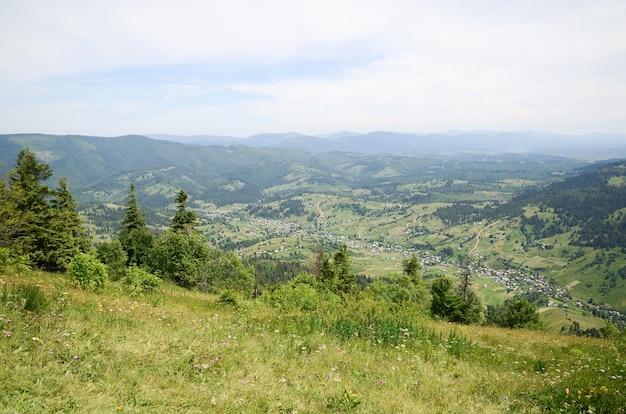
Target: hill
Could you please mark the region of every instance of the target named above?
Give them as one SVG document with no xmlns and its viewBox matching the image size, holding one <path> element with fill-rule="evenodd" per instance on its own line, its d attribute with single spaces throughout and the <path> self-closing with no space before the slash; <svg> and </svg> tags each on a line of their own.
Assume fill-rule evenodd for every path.
<svg viewBox="0 0 626 414">
<path fill-rule="evenodd" d="M 214 296 L 166 285 L 158 292 L 140 298 L 128 296 L 122 284 L 114 281 L 98 293 L 78 290 L 62 275 L 9 271 L 0 273 L 2 283 L 0 329 L 0 410 L 6 412 L 117 412 L 170 413 L 176 412 L 253 413 L 335 412 L 378 413 L 446 412 L 517 413 L 563 412 L 625 413 L 626 401 L 623 384 L 626 367 L 626 338 L 617 334 L 609 339 L 578 338 L 555 334 L 436 323 L 414 315 L 390 314 L 387 318 L 377 317 L 375 309 L 369 309 L 371 319 L 359 335 L 354 334 L 354 326 L 362 326 L 368 303 L 352 303 L 357 308 L 335 308 L 334 312 L 286 310 L 260 300 L 229 302 Z"/>
<path fill-rule="evenodd" d="M 172 201 L 182 187 L 187 192 L 203 224 L 202 230 L 216 247 L 235 250 L 243 256 L 265 253 L 285 260 L 306 261 L 321 243 L 333 249 L 346 242 L 354 254 L 355 269 L 363 276 L 378 277 L 394 273 L 402 257 L 415 253 L 420 254 L 427 277 L 457 273 L 458 258 L 470 253 L 477 258 L 478 292 L 489 303 L 499 303 L 516 293 L 530 294 L 543 305 L 550 303 L 565 312 L 558 328 L 568 329 L 574 320 L 582 322 L 589 314 L 612 318 L 614 309 L 626 311 L 624 278 L 626 264 L 619 241 L 624 207 L 620 207 L 624 178 L 620 164 L 591 164 L 556 156 L 520 154 L 464 154 L 442 159 L 359 154 L 343 152 L 314 153 L 282 148 L 255 148 L 248 146 L 203 146 L 155 140 L 137 136 L 109 138 L 33 135 L 0 135 L 0 150 L 5 169 L 11 166 L 13 154 L 27 145 L 52 166 L 57 176 L 66 176 L 97 239 L 113 236 L 121 219 L 119 206 L 125 201 L 130 183 L 136 184 L 140 203 L 155 231 L 168 223 Z M 290 139 L 302 138 L 292 133 Z"/>
</svg>

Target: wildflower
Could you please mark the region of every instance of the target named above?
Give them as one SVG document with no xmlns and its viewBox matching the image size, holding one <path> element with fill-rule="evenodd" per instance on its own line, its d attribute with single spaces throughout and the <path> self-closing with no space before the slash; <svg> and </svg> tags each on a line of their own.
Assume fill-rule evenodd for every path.
<svg viewBox="0 0 626 414">
<path fill-rule="evenodd" d="M 11 337 L 12 333 L 10 331 L 4 330 L 3 329 L 3 334 L 7 337 Z"/>
<path fill-rule="evenodd" d="M 570 390 L 568 389 L 570 388 L 565 388 L 565 391 L 566 395 L 569 395 Z"/>
<path fill-rule="evenodd" d="M 77 355 L 75 355 L 72 357 L 74 360 L 78 360 L 79 358 L 79 356 Z"/>
</svg>

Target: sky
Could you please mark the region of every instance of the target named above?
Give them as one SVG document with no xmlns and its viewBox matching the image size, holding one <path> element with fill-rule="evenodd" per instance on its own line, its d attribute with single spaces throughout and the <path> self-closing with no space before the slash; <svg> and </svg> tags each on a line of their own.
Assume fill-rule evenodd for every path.
<svg viewBox="0 0 626 414">
<path fill-rule="evenodd" d="M 121 0 L 0 0 L 0 133 L 37 133 L 113 136 L 134 134 L 223 135 L 242 137 L 268 132 L 328 133 L 343 130 L 366 132 L 381 130 L 419 133 L 455 130 L 536 130 L 572 134 L 595 132 L 626 133 L 626 0 L 467 0 L 463 1 L 371 0 Z"/>
</svg>

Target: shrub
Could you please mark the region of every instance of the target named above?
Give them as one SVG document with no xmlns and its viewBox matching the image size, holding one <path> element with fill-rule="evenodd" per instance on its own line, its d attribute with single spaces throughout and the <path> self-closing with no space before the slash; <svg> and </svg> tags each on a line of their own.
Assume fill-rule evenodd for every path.
<svg viewBox="0 0 626 414">
<path fill-rule="evenodd" d="M 74 256 L 68 265 L 67 270 L 68 275 L 77 285 L 80 289 L 99 290 L 103 288 L 107 279 L 107 270 L 105 265 L 100 262 L 97 258 L 92 255 L 84 253 L 79 253 L 78 255 Z"/>
<path fill-rule="evenodd" d="M 141 268 L 134 266 L 132 266 L 126 269 L 126 276 L 124 280 L 124 287 L 127 293 L 132 297 L 139 297 L 146 293 L 151 292 L 159 288 L 161 281 L 158 277 Z"/>
<path fill-rule="evenodd" d="M 525 299 L 515 299 L 505 301 L 504 305 L 498 306 L 488 306 L 486 316 L 486 323 L 501 327 L 518 329 L 522 328 L 529 329 L 537 329 L 541 327 L 541 323 L 536 305 L 530 303 Z"/>
</svg>

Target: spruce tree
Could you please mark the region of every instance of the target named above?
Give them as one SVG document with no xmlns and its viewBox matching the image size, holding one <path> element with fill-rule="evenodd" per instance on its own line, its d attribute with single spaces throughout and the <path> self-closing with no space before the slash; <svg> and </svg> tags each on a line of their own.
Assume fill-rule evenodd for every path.
<svg viewBox="0 0 626 414">
<path fill-rule="evenodd" d="M 193 231 L 198 224 L 198 217 L 195 212 L 187 210 L 187 204 L 188 196 L 186 192 L 181 189 L 178 195 L 175 199 L 177 206 L 177 210 L 174 216 L 171 220 L 170 229 L 175 232 L 187 230 L 188 231 Z"/>
<path fill-rule="evenodd" d="M 153 243 L 153 235 L 148 231 L 146 221 L 142 211 L 139 209 L 136 196 L 136 192 L 134 184 L 130 184 L 129 200 L 125 205 L 125 215 L 121 223 L 121 228 L 118 239 L 127 255 L 128 260 L 127 265 L 142 265 L 148 259 Z"/>
<path fill-rule="evenodd" d="M 37 160 L 35 154 L 27 148 L 18 153 L 15 167 L 9 174 L 8 187 L 3 183 L 0 187 L 0 196 L 3 206 L 0 210 L 0 222 L 6 230 L 0 233 L 1 244 L 10 246 L 14 253 L 27 255 L 35 266 L 48 271 L 64 271 L 71 258 L 89 246 L 80 217 L 76 210 L 77 205 L 67 187 L 67 181 L 64 177 L 59 180 L 59 189 L 51 190 L 43 183 L 54 174 L 48 165 Z"/>
<path fill-rule="evenodd" d="M 339 292 L 348 293 L 354 289 L 356 281 L 356 275 L 351 272 L 351 266 L 348 254 L 347 246 L 344 244 L 339 251 L 337 251 L 333 257 L 333 265 L 338 285 L 337 288 Z"/>
<path fill-rule="evenodd" d="M 47 222 L 46 231 L 43 235 L 44 241 L 42 248 L 39 253 L 41 257 L 41 262 L 45 264 L 46 270 L 55 271 L 64 271 L 71 259 L 79 253 L 89 249 L 89 240 L 86 235 L 82 220 L 76 209 L 77 204 L 67 187 L 67 181 L 64 177 L 59 180 L 59 187 L 51 192 L 50 207 L 47 214 Z"/>
</svg>

